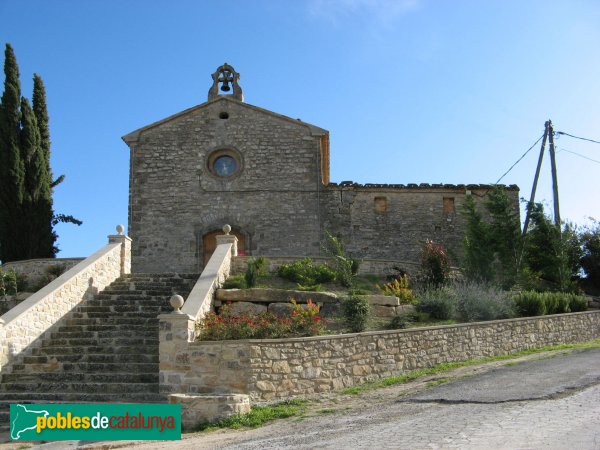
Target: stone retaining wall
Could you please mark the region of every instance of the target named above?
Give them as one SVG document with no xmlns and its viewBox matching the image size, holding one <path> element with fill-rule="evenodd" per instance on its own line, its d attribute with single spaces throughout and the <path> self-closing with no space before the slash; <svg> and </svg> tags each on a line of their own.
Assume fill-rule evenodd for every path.
<svg viewBox="0 0 600 450">
<path fill-rule="evenodd" d="M 173 353 L 167 365 L 161 359 L 161 391 L 166 392 L 188 394 L 247 394 L 254 403 L 326 392 L 443 363 L 513 353 L 521 350 L 555 344 L 581 342 L 600 337 L 600 311 L 587 312 L 426 328 L 292 339 L 203 342 L 180 342 L 172 348 Z"/>
<path fill-rule="evenodd" d="M 46 270 L 50 267 L 57 266 L 61 266 L 64 268 L 63 272 L 64 272 L 73 267 L 85 259 L 83 258 L 47 258 L 43 259 L 34 259 L 9 262 L 2 264 L 1 268 L 6 271 L 13 270 L 18 274 L 27 276 L 27 283 L 31 286 L 37 285 L 47 277 Z"/>
<path fill-rule="evenodd" d="M 89 296 L 94 295 L 122 275 L 130 272 L 130 249 L 131 241 L 126 235 L 110 235 L 109 244 L 64 273 L 49 284 L 10 310 L 0 317 L 0 370 L 47 331 L 66 314 Z"/>
</svg>

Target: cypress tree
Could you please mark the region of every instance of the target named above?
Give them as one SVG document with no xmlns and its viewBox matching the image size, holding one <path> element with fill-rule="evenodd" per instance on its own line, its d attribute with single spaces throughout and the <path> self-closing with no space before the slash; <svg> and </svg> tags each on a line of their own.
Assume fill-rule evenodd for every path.
<svg viewBox="0 0 600 450">
<path fill-rule="evenodd" d="M 52 200 L 46 155 L 41 145 L 41 139 L 35 114 L 31 108 L 27 99 L 23 98 L 21 104 L 21 151 L 25 165 L 24 197 L 22 207 L 22 216 L 25 220 L 21 228 L 27 237 L 22 242 L 21 258 L 27 259 L 34 258 L 46 258 L 55 256 L 54 245 L 55 236 L 52 229 Z"/>
<path fill-rule="evenodd" d="M 20 149 L 20 105 L 21 97 L 18 65 L 12 47 L 7 43 L 5 53 L 4 72 L 5 76 L 4 89 L 0 105 L 0 259 L 4 261 L 19 259 L 18 245 L 21 238 L 20 230 L 21 204 L 23 200 L 25 171 Z"/>
<path fill-rule="evenodd" d="M 49 127 L 49 118 L 47 108 L 45 88 L 42 79 L 38 74 L 34 74 L 33 81 L 33 88 L 32 105 L 35 116 L 40 137 L 40 144 L 46 164 L 46 171 L 48 174 L 50 180 L 52 180 L 52 173 L 50 165 L 50 144 L 51 146 Z"/>
</svg>

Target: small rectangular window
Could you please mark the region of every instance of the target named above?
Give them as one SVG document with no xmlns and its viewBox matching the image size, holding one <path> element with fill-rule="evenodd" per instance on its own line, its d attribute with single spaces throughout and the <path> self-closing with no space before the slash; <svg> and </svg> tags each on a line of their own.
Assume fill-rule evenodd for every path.
<svg viewBox="0 0 600 450">
<path fill-rule="evenodd" d="M 385 197 L 375 197 L 374 200 L 374 208 L 376 213 L 386 213 L 387 211 L 387 198 Z"/>
<path fill-rule="evenodd" d="M 455 208 L 454 197 L 444 197 L 443 200 L 443 213 L 446 214 L 451 214 L 455 213 Z"/>
</svg>

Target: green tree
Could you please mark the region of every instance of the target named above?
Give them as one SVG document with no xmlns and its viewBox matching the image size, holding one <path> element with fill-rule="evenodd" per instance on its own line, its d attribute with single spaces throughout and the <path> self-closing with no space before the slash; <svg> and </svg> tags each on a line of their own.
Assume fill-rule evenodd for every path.
<svg viewBox="0 0 600 450">
<path fill-rule="evenodd" d="M 464 243 L 464 253 L 463 268 L 466 276 L 471 279 L 483 281 L 492 281 L 507 289 L 515 284 L 519 277 L 521 266 L 522 243 L 518 211 L 512 203 L 504 188 L 495 186 L 488 191 L 484 205 L 487 212 L 487 221 L 476 208 L 472 195 L 467 195 L 463 208 L 463 214 L 467 222 Z"/>
<path fill-rule="evenodd" d="M 492 281 L 494 277 L 494 271 L 492 265 L 494 261 L 494 250 L 490 241 L 490 226 L 487 222 L 483 220 L 482 216 L 476 209 L 474 200 L 472 195 L 467 195 L 463 207 L 463 215 L 466 221 L 466 231 L 463 243 L 464 249 L 464 253 L 463 268 L 466 276 L 471 279 L 486 281 Z"/>
<path fill-rule="evenodd" d="M 5 261 L 19 259 L 19 243 L 21 236 L 21 208 L 24 192 L 25 168 L 21 155 L 20 142 L 20 125 L 21 115 L 20 108 L 21 96 L 18 65 L 12 47 L 7 43 L 5 51 L 4 74 L 5 74 L 4 89 L 0 105 L 0 244 L 0 260 Z"/>
<path fill-rule="evenodd" d="M 530 225 L 525 236 L 524 245 L 524 261 L 531 274 L 537 277 L 540 284 L 536 287 L 541 290 L 572 291 L 575 287 L 573 280 L 579 269 L 578 260 L 579 242 L 573 229 L 570 225 L 566 225 L 564 231 L 549 218 L 544 212 L 543 204 L 536 203 L 531 207 L 530 218 Z"/>
<path fill-rule="evenodd" d="M 34 258 L 43 258 L 54 257 L 58 250 L 55 245 L 57 236 L 52 227 L 60 222 L 68 222 L 80 225 L 80 221 L 71 216 L 62 214 L 54 214 L 52 199 L 52 188 L 63 180 L 63 175 L 53 182 L 50 166 L 50 134 L 45 91 L 42 79 L 36 74 L 34 78 L 33 108 L 26 98 L 21 98 L 19 72 L 12 46 L 6 44 L 4 69 L 5 77 L 4 89 L 0 107 L 0 260 L 7 261 Z"/>
<path fill-rule="evenodd" d="M 588 280 L 597 288 L 600 289 L 600 222 L 595 222 L 593 226 L 587 228 L 582 232 L 580 237 L 582 246 L 581 264 Z"/>
<path fill-rule="evenodd" d="M 490 216 L 489 237 L 495 256 L 496 274 L 497 280 L 504 288 L 508 288 L 514 285 L 518 278 L 521 268 L 522 242 L 520 228 L 519 211 L 511 202 L 504 188 L 499 186 L 495 186 L 488 192 L 486 206 Z"/>
</svg>

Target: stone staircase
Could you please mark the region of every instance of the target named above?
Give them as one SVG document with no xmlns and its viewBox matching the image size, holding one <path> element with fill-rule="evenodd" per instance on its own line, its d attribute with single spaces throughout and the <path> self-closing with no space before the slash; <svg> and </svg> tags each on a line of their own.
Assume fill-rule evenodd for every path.
<svg viewBox="0 0 600 450">
<path fill-rule="evenodd" d="M 79 306 L 63 319 L 50 334 L 6 369 L 10 372 L 0 375 L 0 429 L 7 429 L 9 420 L 9 404 L 14 403 L 46 403 L 109 402 L 130 403 L 165 402 L 167 397 L 159 394 L 158 335 L 158 314 L 172 311 L 168 300 L 174 292 L 186 298 L 199 275 L 188 274 L 135 274 L 119 278 L 93 299 Z"/>
</svg>

